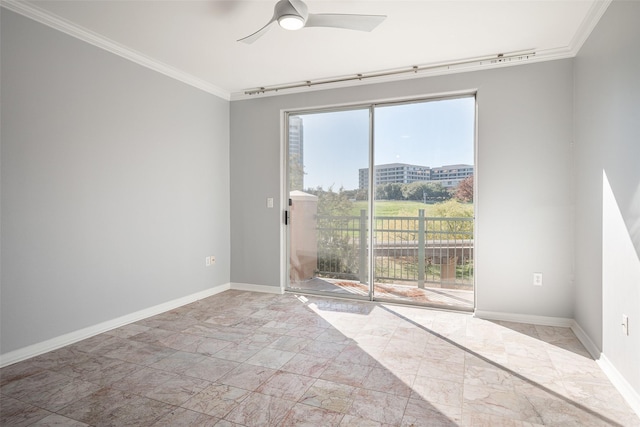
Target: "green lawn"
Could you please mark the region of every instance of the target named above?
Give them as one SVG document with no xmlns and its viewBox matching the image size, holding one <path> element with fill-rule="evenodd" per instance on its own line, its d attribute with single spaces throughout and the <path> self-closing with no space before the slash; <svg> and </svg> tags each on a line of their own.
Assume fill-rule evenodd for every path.
<svg viewBox="0 0 640 427">
<path fill-rule="evenodd" d="M 393 216 L 416 217 L 418 216 L 418 209 L 425 209 L 425 216 L 430 216 L 430 211 L 434 205 L 430 204 L 426 204 L 416 201 L 406 201 L 384 200 L 375 202 L 375 212 L 376 216 Z M 358 201 L 353 203 L 352 210 L 350 214 L 356 216 L 360 215 L 360 209 L 367 209 L 368 201 Z"/>
</svg>

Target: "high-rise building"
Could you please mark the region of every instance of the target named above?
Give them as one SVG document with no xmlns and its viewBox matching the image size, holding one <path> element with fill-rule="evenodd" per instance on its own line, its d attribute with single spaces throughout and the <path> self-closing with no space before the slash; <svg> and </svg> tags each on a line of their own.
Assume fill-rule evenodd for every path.
<svg viewBox="0 0 640 427">
<path fill-rule="evenodd" d="M 303 121 L 301 117 L 297 116 L 290 116 L 289 119 L 288 140 L 289 160 L 289 176 L 290 190 L 303 190 L 304 186 L 304 159 L 303 126 Z"/>
</svg>

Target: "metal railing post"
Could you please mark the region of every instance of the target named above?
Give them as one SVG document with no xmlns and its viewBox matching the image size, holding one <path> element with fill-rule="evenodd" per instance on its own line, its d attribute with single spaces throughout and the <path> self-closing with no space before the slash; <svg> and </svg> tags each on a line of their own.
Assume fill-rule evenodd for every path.
<svg viewBox="0 0 640 427">
<path fill-rule="evenodd" d="M 360 234 L 359 239 L 360 243 L 359 256 L 359 273 L 360 283 L 367 283 L 367 273 L 368 269 L 367 262 L 367 218 L 365 209 L 361 209 L 360 214 Z"/>
<path fill-rule="evenodd" d="M 424 290 L 425 274 L 425 210 L 421 208 L 418 212 L 418 267 L 418 287 Z"/>
</svg>

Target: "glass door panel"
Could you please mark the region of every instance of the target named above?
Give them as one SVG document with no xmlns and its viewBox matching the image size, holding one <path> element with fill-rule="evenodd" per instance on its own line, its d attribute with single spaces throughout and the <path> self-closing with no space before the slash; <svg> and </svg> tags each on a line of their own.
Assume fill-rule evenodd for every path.
<svg viewBox="0 0 640 427">
<path fill-rule="evenodd" d="M 374 112 L 374 200 L 373 241 L 374 299 L 451 307 L 458 309 L 474 309 L 474 282 L 473 275 L 474 255 L 473 238 L 474 215 L 473 190 L 475 127 L 475 96 L 459 98 L 375 106 Z"/>
<path fill-rule="evenodd" d="M 369 219 L 368 176 L 362 177 L 358 170 L 367 169 L 370 161 L 370 108 L 337 111 L 288 114 L 288 153 L 287 180 L 289 196 L 288 223 L 289 253 L 289 274 L 288 289 L 314 293 L 335 294 L 371 298 L 368 282 L 368 223 Z"/>
</svg>

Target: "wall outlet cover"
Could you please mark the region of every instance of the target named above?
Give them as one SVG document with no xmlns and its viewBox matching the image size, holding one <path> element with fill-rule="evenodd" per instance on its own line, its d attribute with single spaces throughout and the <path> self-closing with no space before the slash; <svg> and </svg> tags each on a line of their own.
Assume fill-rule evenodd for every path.
<svg viewBox="0 0 640 427">
<path fill-rule="evenodd" d="M 542 286 L 543 282 L 543 277 L 542 273 L 533 273 L 533 285 L 536 286 Z"/>
</svg>

